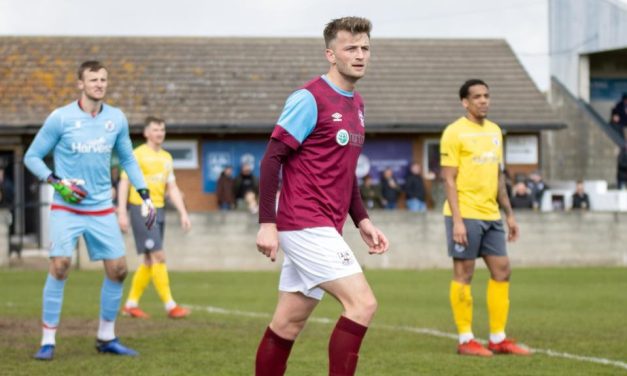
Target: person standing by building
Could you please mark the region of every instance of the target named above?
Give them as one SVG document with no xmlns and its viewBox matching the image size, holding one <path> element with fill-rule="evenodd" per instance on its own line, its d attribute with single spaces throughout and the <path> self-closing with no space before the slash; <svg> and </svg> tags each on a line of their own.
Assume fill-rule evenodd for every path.
<svg viewBox="0 0 627 376">
<path fill-rule="evenodd" d="M 40 348 L 34 358 L 41 360 L 53 360 L 56 343 L 56 333 L 60 318 L 66 280 L 69 274 L 71 260 L 79 235 L 84 237 L 91 261 L 103 260 L 105 276 L 101 291 L 100 322 L 97 334 L 96 349 L 100 352 L 131 356 L 137 355 L 136 351 L 122 345 L 115 334 L 114 327 L 123 292 L 123 282 L 127 273 L 124 242 L 118 227 L 112 202 L 110 169 L 112 151 L 117 151 L 121 165 L 125 168 L 138 191 L 144 211 L 142 223 L 150 229 L 155 221 L 155 210 L 138 164 L 133 156 L 127 120 L 122 111 L 104 103 L 108 82 L 108 71 L 103 64 L 97 61 L 86 61 L 78 68 L 78 87 L 81 92 L 80 99 L 57 109 L 50 114 L 24 156 L 25 166 L 41 180 L 50 184 L 55 190 L 50 215 L 50 236 L 51 240 L 49 272 L 43 291 L 43 334 Z M 43 160 L 52 150 L 54 159 L 54 172 L 47 166 Z"/>
<path fill-rule="evenodd" d="M 290 96 L 274 129 L 261 165 L 261 205 L 259 217 L 260 227 L 256 240 L 258 251 L 275 261 L 280 243 L 285 255 L 279 283 L 279 298 L 273 317 L 256 351 L 256 376 L 283 375 L 287 367 L 287 360 L 294 342 L 325 292 L 334 296 L 342 305 L 343 311 L 331 335 L 328 351 L 330 375 L 353 375 L 356 370 L 360 345 L 377 307 L 376 299 L 353 253 L 340 234 L 349 213 L 371 254 L 382 254 L 389 246 L 386 236 L 372 224 L 362 203 L 355 171 L 365 138 L 364 106 L 361 97 L 355 90 L 356 83 L 366 72 L 370 56 L 370 21 L 363 18 L 347 17 L 330 21 L 324 31 L 326 57 L 331 66 L 328 73 L 309 82 Z M 278 213 L 275 213 L 275 199 L 281 167 L 283 177 Z"/>
<path fill-rule="evenodd" d="M 421 165 L 416 162 L 411 164 L 409 173 L 405 180 L 404 190 L 406 195 L 406 206 L 409 211 L 418 212 L 422 212 L 426 211 L 425 192 L 424 182 L 421 173 Z"/>
<path fill-rule="evenodd" d="M 234 180 L 232 176 L 233 171 L 231 166 L 227 165 L 221 173 L 218 179 L 217 184 L 216 194 L 218 203 L 218 207 L 222 210 L 230 210 L 234 209 L 235 205 L 235 189 Z"/>
<path fill-rule="evenodd" d="M 487 84 L 481 80 L 473 79 L 465 82 L 459 90 L 459 97 L 466 111 L 465 115 L 446 127 L 441 139 L 440 147 L 442 172 L 447 200 L 444 208 L 448 253 L 453 260 L 453 279 L 450 285 L 450 301 L 459 336 L 458 353 L 462 355 L 490 356 L 494 353 L 528 355 L 529 351 L 506 337 L 505 329 L 509 311 L 509 282 L 511 271 L 509 259 L 506 252 L 505 230 L 501 218 L 499 207 L 504 211 L 508 230 L 507 237 L 508 241 L 515 241 L 520 233 L 507 194 L 503 169 L 502 133 L 498 125 L 486 119 L 490 103 L 490 92 Z M 482 257 L 490 272 L 487 293 L 487 301 L 489 317 L 490 339 L 487 349 L 474 339 L 472 330 L 473 302 L 471 291 L 471 283 L 475 268 L 475 259 Z"/>
<path fill-rule="evenodd" d="M 130 210 L 130 222 L 133 232 L 137 253 L 142 256 L 142 262 L 135 272 L 128 298 L 122 310 L 123 314 L 138 318 L 149 318 L 148 314 L 139 308 L 139 301 L 151 279 L 169 317 L 182 318 L 189 314 L 189 310 L 176 304 L 172 296 L 163 245 L 163 239 L 165 227 L 165 198 L 166 192 L 179 213 L 181 226 L 184 231 L 190 231 L 191 223 L 180 191 L 174 175 L 172 155 L 161 147 L 165 139 L 165 121 L 160 118 L 151 116 L 145 119 L 144 128 L 144 136 L 147 142 L 139 146 L 133 152 L 148 183 L 152 199 L 157 211 L 156 226 L 150 229 L 141 226 L 142 211 L 141 198 L 136 189 L 130 190 L 128 175 L 123 173 L 119 182 L 118 205 L 118 222 L 122 231 L 128 232 Z"/>
</svg>

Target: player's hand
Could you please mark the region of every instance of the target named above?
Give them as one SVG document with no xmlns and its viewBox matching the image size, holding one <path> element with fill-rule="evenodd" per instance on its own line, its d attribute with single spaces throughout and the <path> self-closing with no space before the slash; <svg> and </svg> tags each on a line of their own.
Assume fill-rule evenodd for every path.
<svg viewBox="0 0 627 376">
<path fill-rule="evenodd" d="M 187 213 L 183 213 L 180 217 L 181 228 L 182 228 L 184 232 L 188 232 L 191 228 L 192 226 L 191 221 L 188 214 Z"/>
<path fill-rule="evenodd" d="M 118 213 L 118 223 L 121 230 L 121 231 L 125 233 L 128 232 L 129 226 L 128 214 L 127 214 L 126 210 L 122 211 L 123 210 L 119 210 Z"/>
<path fill-rule="evenodd" d="M 145 219 L 145 224 L 148 230 L 150 230 L 154 224 L 156 220 L 157 212 L 150 198 L 149 190 L 145 188 L 137 190 L 139 194 L 143 201 L 141 207 L 141 214 Z"/>
<path fill-rule="evenodd" d="M 512 215 L 511 215 L 506 217 L 506 221 L 508 228 L 508 241 L 513 242 L 515 242 L 519 237 L 520 231 L 514 216 Z"/>
<path fill-rule="evenodd" d="M 370 219 L 366 218 L 359 222 L 359 231 L 361 236 L 364 241 L 368 246 L 370 254 L 381 254 L 387 251 L 389 247 L 389 242 L 386 236 L 377 228 L 373 225 Z"/>
<path fill-rule="evenodd" d="M 278 251 L 279 242 L 278 237 L 278 232 L 275 223 L 262 223 L 258 232 L 256 240 L 256 243 L 258 251 L 271 259 L 272 263 L 276 260 L 276 256 Z"/>
<path fill-rule="evenodd" d="M 69 203 L 73 204 L 77 204 L 81 202 L 87 195 L 87 191 L 80 187 L 86 183 L 80 179 L 62 179 L 57 176 L 53 173 L 47 178 L 47 182 L 59 193 L 63 200 Z"/>
<path fill-rule="evenodd" d="M 457 221 L 453 220 L 453 237 L 454 243 L 462 245 L 467 248 L 468 244 L 467 231 L 464 223 L 463 220 Z"/>
</svg>

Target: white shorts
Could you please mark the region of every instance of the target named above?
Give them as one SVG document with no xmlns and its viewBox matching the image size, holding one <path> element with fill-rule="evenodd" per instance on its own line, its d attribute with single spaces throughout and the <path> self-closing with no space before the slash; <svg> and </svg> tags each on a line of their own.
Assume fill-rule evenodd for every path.
<svg viewBox="0 0 627 376">
<path fill-rule="evenodd" d="M 342 237 L 334 227 L 317 227 L 294 231 L 279 231 L 279 241 L 284 254 L 284 260 L 280 277 L 279 290 L 286 292 L 300 292 L 308 297 L 321 300 L 325 292 L 317 286 L 322 283 L 363 272 L 353 253 Z"/>
</svg>

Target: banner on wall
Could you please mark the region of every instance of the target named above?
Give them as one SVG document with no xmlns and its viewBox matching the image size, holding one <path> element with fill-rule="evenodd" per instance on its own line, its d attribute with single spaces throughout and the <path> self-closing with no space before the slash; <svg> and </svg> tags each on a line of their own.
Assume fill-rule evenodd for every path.
<svg viewBox="0 0 627 376">
<path fill-rule="evenodd" d="M 215 193 L 219 176 L 226 166 L 231 166 L 233 170 L 234 179 L 239 173 L 242 165 L 249 164 L 253 167 L 253 174 L 259 178 L 260 164 L 267 144 L 266 140 L 222 140 L 218 141 L 207 141 L 202 144 L 203 176 L 203 189 L 205 193 Z"/>
<path fill-rule="evenodd" d="M 379 184 L 382 173 L 388 167 L 392 169 L 395 177 L 400 184 L 404 184 L 408 169 L 413 158 L 412 141 L 407 139 L 397 139 L 373 140 L 369 139 L 365 143 L 361 154 L 358 161 L 356 175 L 361 181 L 367 174 L 371 177 L 374 184 Z"/>
<path fill-rule="evenodd" d="M 623 93 L 627 93 L 627 79 L 621 78 L 592 78 L 590 81 L 590 97 L 591 101 L 597 101 L 602 100 L 616 102 L 622 98 Z"/>
<path fill-rule="evenodd" d="M 203 189 L 205 193 L 215 193 L 218 179 L 225 166 L 229 165 L 233 167 L 233 178 L 238 175 L 242 165 L 247 163 L 253 165 L 253 174 L 259 178 L 260 164 L 268 142 L 264 140 L 221 140 L 219 141 L 207 141 L 202 144 L 203 178 Z M 391 140 L 368 140 L 365 144 L 357 164 L 356 175 L 360 180 L 367 175 L 371 176 L 373 183 L 378 184 L 382 173 L 388 167 L 392 169 L 395 177 L 399 183 L 403 185 L 413 154 L 411 141 L 403 139 L 393 139 Z"/>
</svg>

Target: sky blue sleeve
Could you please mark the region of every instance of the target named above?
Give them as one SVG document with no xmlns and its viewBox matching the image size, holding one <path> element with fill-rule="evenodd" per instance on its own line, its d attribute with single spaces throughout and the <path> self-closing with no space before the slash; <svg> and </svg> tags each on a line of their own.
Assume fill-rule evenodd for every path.
<svg viewBox="0 0 627 376">
<path fill-rule="evenodd" d="M 314 129 L 317 122 L 317 105 L 314 96 L 307 89 L 301 89 L 291 94 L 288 98 L 282 113 L 277 122 L 285 130 L 301 144 L 311 133 Z"/>
<path fill-rule="evenodd" d="M 128 123 L 125 117 L 121 114 L 122 120 L 122 126 L 120 131 L 117 136 L 115 147 L 117 153 L 122 167 L 127 174 L 132 185 L 137 189 L 143 189 L 147 187 L 141 170 L 133 154 L 133 149 L 129 134 L 129 128 Z"/>
<path fill-rule="evenodd" d="M 24 162 L 27 168 L 36 176 L 41 180 L 45 181 L 52 171 L 44 162 L 43 160 L 57 144 L 62 134 L 62 122 L 59 110 L 55 110 L 48 117 L 34 139 L 27 151 L 24 157 Z"/>
</svg>

